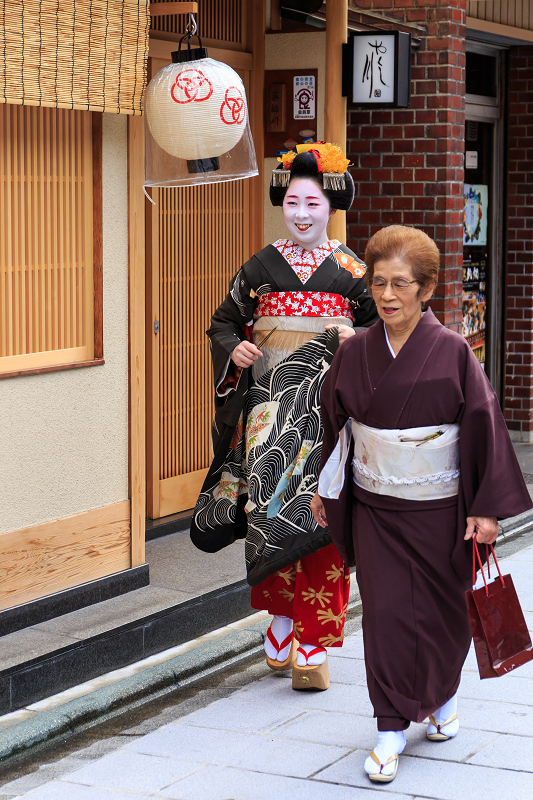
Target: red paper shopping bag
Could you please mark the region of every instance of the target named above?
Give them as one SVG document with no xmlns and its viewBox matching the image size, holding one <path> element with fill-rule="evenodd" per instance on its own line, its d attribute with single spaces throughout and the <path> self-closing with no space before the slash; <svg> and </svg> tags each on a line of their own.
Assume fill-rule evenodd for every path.
<svg viewBox="0 0 533 800">
<path fill-rule="evenodd" d="M 494 582 L 487 584 L 480 557 L 477 543 L 474 537 L 473 557 L 474 561 L 473 576 L 473 584 L 475 584 L 475 567 L 477 558 L 483 575 L 484 587 L 467 591 L 466 596 L 480 679 L 500 676 L 533 659 L 533 647 L 531 639 L 511 576 L 502 576 L 492 546 L 490 547 L 499 576 Z M 487 565 L 489 556 L 487 545 Z"/>
</svg>

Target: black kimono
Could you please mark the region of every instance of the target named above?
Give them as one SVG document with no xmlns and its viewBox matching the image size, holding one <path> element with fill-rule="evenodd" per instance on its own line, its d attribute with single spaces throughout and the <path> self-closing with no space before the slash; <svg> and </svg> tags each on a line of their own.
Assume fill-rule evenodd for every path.
<svg viewBox="0 0 533 800">
<path fill-rule="evenodd" d="M 354 483 L 348 458 L 345 482 L 339 500 L 323 498 L 332 539 L 347 563 L 355 563 L 363 605 L 363 630 L 369 693 L 380 730 L 400 730 L 436 711 L 456 693 L 471 637 L 464 594 L 472 571 L 472 542 L 465 542 L 466 516 L 494 516 L 500 519 L 521 513 L 532 506 L 495 393 L 465 339 L 440 324 L 429 308 L 395 359 L 390 352 L 382 322 L 342 344 L 325 379 L 321 400 L 324 436 L 321 466 L 325 465 L 334 450 L 341 430 L 349 418 L 373 428 L 390 430 L 456 423 L 460 426 L 460 474 L 458 495 L 430 500 L 410 500 L 371 492 Z"/>
<path fill-rule="evenodd" d="M 310 297 L 320 305 L 321 298 L 335 298 L 347 308 L 356 328 L 361 329 L 375 322 L 377 314 L 363 277 L 365 268 L 348 248 L 338 244 L 304 284 L 275 246 L 269 245 L 250 259 L 231 282 L 229 294 L 214 314 L 208 332 L 211 342 L 215 385 L 214 458 L 196 507 L 190 534 L 194 544 L 202 550 L 214 552 L 240 538 L 247 537 L 247 561 L 248 581 L 253 585 L 298 559 L 330 543 L 329 534 L 315 524 L 308 503 L 315 490 L 322 434 L 318 405 L 320 387 L 339 340 L 335 332 L 311 333 L 308 341 L 254 382 L 251 368 L 240 370 L 229 359 L 237 343 L 253 336 L 252 322 L 257 319 L 259 301 L 268 297 L 273 302 L 294 302 L 295 311 L 281 311 L 300 319 L 307 313 L 297 305 Z M 261 508 L 251 508 L 247 490 L 251 459 L 257 468 L 251 477 L 257 495 L 261 495 Z M 268 416 L 260 419 L 253 415 L 263 402 Z M 271 429 L 266 441 L 264 429 L 267 418 Z M 257 439 L 250 429 L 251 419 L 259 434 Z M 316 308 L 309 316 L 324 317 Z"/>
</svg>

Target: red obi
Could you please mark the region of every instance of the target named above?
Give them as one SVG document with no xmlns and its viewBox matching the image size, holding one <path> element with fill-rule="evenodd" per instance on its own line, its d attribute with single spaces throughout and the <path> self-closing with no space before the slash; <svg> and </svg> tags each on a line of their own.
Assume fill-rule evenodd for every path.
<svg viewBox="0 0 533 800">
<path fill-rule="evenodd" d="M 340 295 L 331 293 L 302 291 L 294 292 L 269 292 L 260 295 L 254 315 L 255 317 L 270 316 L 296 316 L 319 317 L 344 317 L 354 321 L 354 317 L 351 306 L 348 300 Z"/>
</svg>

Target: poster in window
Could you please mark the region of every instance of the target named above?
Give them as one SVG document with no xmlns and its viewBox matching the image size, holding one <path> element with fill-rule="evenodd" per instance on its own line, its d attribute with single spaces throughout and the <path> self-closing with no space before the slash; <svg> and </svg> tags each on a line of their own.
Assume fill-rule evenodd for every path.
<svg viewBox="0 0 533 800">
<path fill-rule="evenodd" d="M 486 310 L 486 256 L 478 257 L 473 256 L 463 262 L 463 310 L 462 333 L 482 365 L 485 361 Z"/>
<path fill-rule="evenodd" d="M 488 186 L 477 184 L 464 184 L 463 236 L 463 245 L 468 246 L 476 245 L 487 246 L 488 208 Z"/>
</svg>

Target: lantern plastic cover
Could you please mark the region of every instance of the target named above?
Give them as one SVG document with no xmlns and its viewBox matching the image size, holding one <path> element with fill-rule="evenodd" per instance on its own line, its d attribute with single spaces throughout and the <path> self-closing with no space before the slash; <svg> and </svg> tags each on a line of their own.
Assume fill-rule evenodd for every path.
<svg viewBox="0 0 533 800">
<path fill-rule="evenodd" d="M 145 103 L 145 186 L 174 186 L 213 183 L 250 177 L 258 174 L 254 147 L 249 124 L 244 86 L 239 76 L 227 65 L 209 58 L 204 58 L 188 62 L 170 64 L 159 71 L 151 81 L 147 89 Z M 213 159 L 218 159 L 218 168 L 205 171 L 201 167 L 195 172 L 194 162 L 205 160 L 209 163 Z"/>
</svg>

